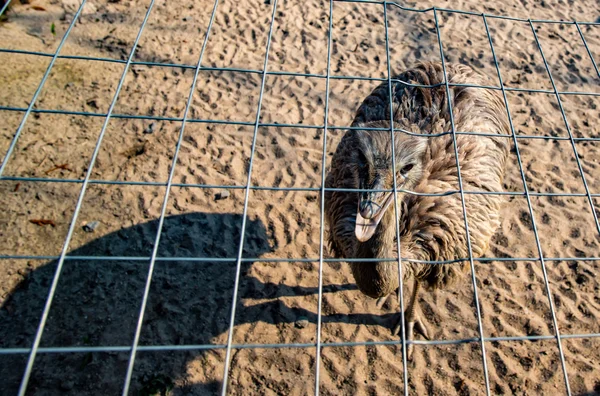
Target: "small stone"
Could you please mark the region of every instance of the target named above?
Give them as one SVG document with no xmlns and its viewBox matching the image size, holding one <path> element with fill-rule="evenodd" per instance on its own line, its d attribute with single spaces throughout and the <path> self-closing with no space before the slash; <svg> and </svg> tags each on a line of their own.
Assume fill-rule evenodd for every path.
<svg viewBox="0 0 600 396">
<path fill-rule="evenodd" d="M 94 232 L 95 230 L 98 226 L 100 224 L 99 221 L 93 221 L 88 223 L 83 226 L 83 230 L 86 232 Z"/>
<path fill-rule="evenodd" d="M 87 99 L 86 104 L 89 106 L 95 109 L 97 109 L 99 108 L 96 97 L 88 100 Z"/>
<path fill-rule="evenodd" d="M 301 329 L 307 327 L 309 323 L 308 318 L 301 316 L 300 318 L 299 316 L 295 323 L 295 327 Z"/>
<path fill-rule="evenodd" d="M 155 122 L 153 122 L 149 124 L 148 127 L 145 128 L 143 132 L 145 134 L 152 134 L 154 132 L 155 128 Z"/>
<path fill-rule="evenodd" d="M 216 194 L 215 199 L 216 200 L 221 200 L 229 198 L 230 194 L 229 190 L 223 190 Z"/>
</svg>

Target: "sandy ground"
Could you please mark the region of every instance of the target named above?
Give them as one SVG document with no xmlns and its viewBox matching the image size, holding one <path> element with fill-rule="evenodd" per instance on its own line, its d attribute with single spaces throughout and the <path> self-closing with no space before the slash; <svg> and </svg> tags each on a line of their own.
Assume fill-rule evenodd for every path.
<svg viewBox="0 0 600 396">
<path fill-rule="evenodd" d="M 93 180 L 157 182 L 157 185 L 89 184 L 68 250 L 72 256 L 107 256 L 121 259 L 66 260 L 42 339 L 41 347 L 126 346 L 132 344 L 148 270 L 148 259 L 155 241 L 161 209 L 181 122 L 111 118 L 90 176 Z M 222 189 L 177 186 L 171 189 L 152 282 L 139 345 L 221 345 L 227 341 L 229 319 L 245 192 L 232 189 L 229 198 L 219 199 Z M 309 260 L 319 256 L 319 202 L 317 192 L 252 190 L 250 196 L 242 265 L 233 338 L 234 344 L 315 343 L 317 327 L 318 263 Z M 63 183 L 0 180 L 0 255 L 56 256 L 60 253 L 104 118 L 34 112 L 28 119 L 3 175 L 63 179 Z M 575 197 L 531 197 L 542 252 L 546 258 L 598 257 L 599 237 L 577 164 L 579 158 L 590 193 L 600 193 L 599 142 L 577 141 L 575 155 L 555 94 L 511 92 L 507 95 L 517 135 L 549 136 L 553 139 L 517 139 L 527 184 L 532 193 L 580 193 Z M 254 126 L 259 96 L 261 73 L 200 71 L 190 111 L 191 118 L 239 121 L 243 124 L 187 123 L 174 174 L 174 183 L 242 186 L 246 183 Z M 484 334 L 489 337 L 555 334 L 527 200 L 516 194 L 502 210 L 502 223 L 486 257 L 531 259 L 520 261 L 475 263 Z M 254 186 L 312 188 L 321 186 L 323 131 L 318 128 L 259 127 L 251 178 Z M 380 310 L 356 289 L 346 263 L 323 265 L 322 342 L 388 341 L 399 305 L 391 300 Z M 329 3 L 319 0 L 278 2 L 268 66 L 269 70 L 326 74 Z M 225 351 L 217 348 L 168 351 L 140 351 L 136 358 L 131 390 L 136 394 L 213 394 L 221 389 Z M 0 260 L 0 348 L 30 348 L 56 266 L 54 260 Z M 555 338 L 536 341 L 486 342 L 487 363 L 492 394 L 558 394 L 566 392 Z M 403 392 L 402 350 L 398 345 L 323 348 L 319 387 L 323 394 L 389 394 Z M 220 1 L 202 65 L 262 71 L 273 1 Z M 28 387 L 29 394 L 120 394 L 130 354 L 128 350 L 110 352 L 39 354 Z M 233 349 L 228 388 L 231 394 L 310 394 L 315 381 L 315 347 L 270 349 Z M 157 0 L 132 60 L 196 65 L 210 16 L 212 1 L 180 2 Z M 385 28 L 381 5 L 335 2 L 331 74 L 386 78 Z M 150 1 L 90 0 L 61 53 L 126 60 Z M 58 58 L 34 108 L 99 113 L 107 112 L 125 64 Z M 485 390 L 479 342 L 439 346 L 416 346 L 414 361 L 408 367 L 410 394 L 482 394 Z M 561 334 L 600 333 L 600 289 L 598 260 L 546 260 L 546 270 Z M 113 113 L 182 118 L 193 77 L 193 69 L 131 66 Z M 75 12 L 77 1 L 34 1 L 13 6 L 0 26 L 0 47 L 50 53 L 55 51 Z M 505 86 L 549 90 L 553 89 L 528 23 L 488 19 Z M 324 119 L 325 79 L 269 75 L 266 80 L 260 121 L 321 126 Z M 600 92 L 600 82 L 574 25 L 535 25 L 558 91 Z M 420 294 L 420 306 L 434 340 L 453 340 L 479 337 L 469 276 L 457 289 Z M 391 67 L 398 72 L 420 60 L 440 59 L 432 13 L 413 13 L 388 9 Z M 466 63 L 498 81 L 482 19 L 440 12 L 438 16 L 447 61 Z M 599 3 L 576 1 L 426 1 L 417 2 L 421 9 L 432 5 L 523 17 L 591 21 L 600 16 Z M 0 106 L 27 107 L 51 58 L 0 52 Z M 600 394 L 600 340 L 571 338 L 562 340 L 571 389 L 576 394 Z M 330 80 L 329 126 L 348 126 L 359 103 L 379 82 L 350 79 Z M 594 96 L 560 95 L 573 136 L 599 138 L 600 100 Z M 27 355 L 0 355 L 0 395 L 14 395 L 24 370 Z M 3 158 L 24 113 L 0 110 L 0 154 Z M 507 191 L 523 192 L 513 140 L 505 187 Z M 600 27 L 580 26 L 594 55 L 600 60 Z M 328 161 L 344 130 L 330 129 L 327 136 Z M 94 233 L 84 232 L 82 224 L 100 221 Z M 35 219 L 52 220 L 48 225 L 32 224 Z M 264 261 L 278 258 L 292 259 L 288 262 Z"/>
</svg>

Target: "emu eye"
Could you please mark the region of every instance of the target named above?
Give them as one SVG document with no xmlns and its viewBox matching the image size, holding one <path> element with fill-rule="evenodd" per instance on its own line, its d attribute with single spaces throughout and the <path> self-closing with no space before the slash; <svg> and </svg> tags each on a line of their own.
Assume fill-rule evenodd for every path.
<svg viewBox="0 0 600 396">
<path fill-rule="evenodd" d="M 401 169 L 401 173 L 404 174 L 408 173 L 414 166 L 414 164 L 407 164 Z"/>
</svg>

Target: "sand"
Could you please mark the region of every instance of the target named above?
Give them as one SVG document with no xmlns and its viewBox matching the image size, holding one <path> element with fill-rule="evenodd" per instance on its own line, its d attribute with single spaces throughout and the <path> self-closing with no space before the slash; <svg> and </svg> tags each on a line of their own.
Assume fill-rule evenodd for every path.
<svg viewBox="0 0 600 396">
<path fill-rule="evenodd" d="M 168 179 L 194 72 L 191 68 L 133 65 L 128 71 L 113 113 L 167 117 L 162 121 L 111 118 L 91 173 L 91 180 L 155 183 L 144 185 L 90 183 L 67 250 L 70 256 L 109 256 L 102 260 L 66 259 L 40 347 L 121 347 L 108 352 L 38 354 L 29 383 L 28 394 L 121 394 L 149 267 L 146 258 L 152 253 Z M 485 343 L 492 394 L 561 394 L 565 387 L 545 282 L 547 276 L 561 334 L 600 333 L 599 263 L 584 257 L 598 257 L 599 236 L 577 163 L 579 158 L 590 193 L 600 193 L 599 147 L 596 141 L 576 141 L 576 156 L 554 94 L 513 92 L 507 93 L 516 134 L 553 137 L 517 140 L 528 189 L 533 193 L 578 193 L 572 197 L 531 197 L 546 273 L 542 268 L 527 201 L 522 194 L 511 197 L 502 211 L 502 222 L 485 257 L 500 259 L 474 263 L 485 337 L 549 336 L 538 341 L 495 341 Z M 237 188 L 224 198 L 220 185 L 242 186 L 246 184 L 262 74 L 204 70 L 200 71 L 189 116 L 193 118 L 237 121 L 236 125 L 187 122 L 174 173 L 151 286 L 139 345 L 223 345 L 227 340 L 245 191 Z M 316 343 L 319 271 L 319 200 L 317 191 L 251 190 L 249 202 L 233 339 L 234 344 Z M 0 180 L 0 255 L 57 256 L 61 252 L 85 176 L 104 121 L 103 117 L 32 113 L 5 168 L 4 176 L 52 178 L 55 182 Z M 58 58 L 34 108 L 102 113 L 108 110 L 149 1 L 89 1 L 60 54 L 113 58 L 121 63 Z M 271 126 L 258 128 L 251 180 L 256 187 L 316 188 L 321 187 L 325 88 L 324 78 L 270 75 L 265 80 L 260 122 L 309 125 L 311 129 Z M 400 307 L 391 298 L 381 311 L 357 290 L 346 263 L 326 263 L 323 267 L 322 343 L 396 340 L 389 332 Z M 218 394 L 223 380 L 225 349 L 204 349 L 138 351 L 130 389 L 135 394 Z M 0 259 L 0 348 L 30 348 L 56 267 L 55 259 Z M 268 70 L 326 74 L 329 3 L 310 0 L 278 2 L 268 65 Z M 316 347 L 279 349 L 233 348 L 228 379 L 229 394 L 311 394 L 314 388 Z M 402 353 L 399 345 L 322 348 L 319 391 L 323 394 L 390 394 L 403 392 Z M 273 1 L 220 1 L 202 65 L 262 71 Z M 331 76 L 386 77 L 385 28 L 381 4 L 334 3 Z M 196 65 L 213 3 L 157 0 L 132 60 Z M 414 361 L 407 366 L 409 394 L 483 394 L 485 390 L 480 342 L 435 346 L 416 345 Z M 15 2 L 0 26 L 1 47 L 49 53 L 55 51 L 77 8 L 77 1 Z M 504 83 L 511 88 L 553 89 L 528 23 L 488 19 Z M 599 79 L 574 25 L 535 25 L 558 91 L 600 92 Z M 420 294 L 420 306 L 432 337 L 440 341 L 479 338 L 470 273 L 457 288 Z M 393 70 L 399 71 L 419 61 L 440 59 L 432 13 L 412 13 L 389 8 L 389 44 Z M 447 61 L 469 64 L 498 82 L 482 18 L 438 13 Z M 437 6 L 539 19 L 596 20 L 600 5 L 581 1 L 425 1 L 415 6 Z M 27 108 L 51 58 L 0 52 L 0 106 Z M 600 340 L 569 338 L 561 341 L 573 394 L 600 394 Z M 333 78 L 330 82 L 329 126 L 348 126 L 359 103 L 379 82 Z M 560 95 L 573 136 L 599 138 L 597 96 Z M 0 354 L 0 395 L 15 394 L 26 365 L 27 354 Z M 24 113 L 0 110 L 0 154 L 3 158 Z M 524 192 L 513 139 L 505 186 L 506 191 Z M 600 28 L 581 25 L 592 53 L 600 60 Z M 344 129 L 329 129 L 326 144 L 328 162 Z M 99 221 L 94 233 L 83 231 L 83 224 Z M 51 220 L 53 224 L 35 225 L 31 220 Z"/>
</svg>

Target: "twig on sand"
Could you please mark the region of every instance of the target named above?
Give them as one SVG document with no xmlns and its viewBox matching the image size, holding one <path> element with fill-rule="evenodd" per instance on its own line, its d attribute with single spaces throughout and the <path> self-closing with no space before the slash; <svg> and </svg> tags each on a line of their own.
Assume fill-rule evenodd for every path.
<svg viewBox="0 0 600 396">
<path fill-rule="evenodd" d="M 65 163 L 63 164 L 57 165 L 51 168 L 46 171 L 45 172 L 46 175 L 56 170 L 60 170 L 59 169 L 63 170 L 67 170 L 73 172 L 73 168 L 72 170 L 67 163 Z"/>
<path fill-rule="evenodd" d="M 39 226 L 51 225 L 52 227 L 56 227 L 56 223 L 52 220 L 46 219 L 30 219 L 29 222 Z"/>
</svg>

